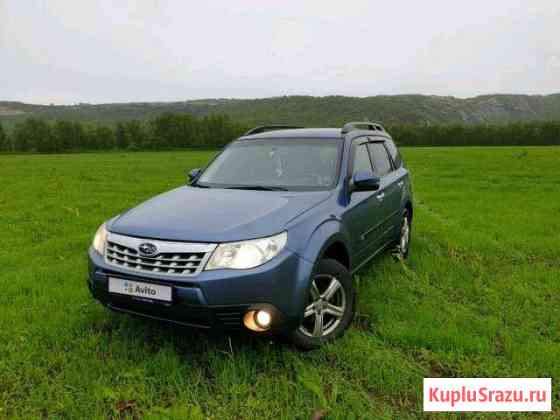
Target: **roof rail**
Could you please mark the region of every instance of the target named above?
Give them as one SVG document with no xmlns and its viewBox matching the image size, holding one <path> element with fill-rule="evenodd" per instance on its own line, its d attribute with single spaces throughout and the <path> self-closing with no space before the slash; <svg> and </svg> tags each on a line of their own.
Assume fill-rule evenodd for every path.
<svg viewBox="0 0 560 420">
<path fill-rule="evenodd" d="M 361 122 L 349 122 L 345 124 L 344 125 L 342 129 L 342 134 L 345 134 L 353 130 L 358 129 L 358 126 L 366 126 L 367 131 L 368 130 L 375 131 L 381 131 L 385 132 L 386 131 L 382 124 L 377 122 L 374 122 L 365 121 Z"/>
<path fill-rule="evenodd" d="M 245 136 L 262 133 L 264 132 L 277 130 L 288 129 L 295 129 L 304 128 L 299 126 L 283 125 L 269 125 L 267 126 L 259 126 L 251 129 L 244 134 L 244 136 Z"/>
</svg>

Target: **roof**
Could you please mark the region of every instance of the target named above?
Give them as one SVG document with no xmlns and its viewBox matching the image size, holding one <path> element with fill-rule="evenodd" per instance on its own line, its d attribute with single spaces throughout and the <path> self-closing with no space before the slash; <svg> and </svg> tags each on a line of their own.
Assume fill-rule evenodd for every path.
<svg viewBox="0 0 560 420">
<path fill-rule="evenodd" d="M 378 131 L 373 132 L 366 130 L 353 130 L 343 135 L 341 128 L 304 128 L 302 129 L 289 129 L 268 131 L 256 134 L 244 136 L 237 139 L 238 140 L 278 139 L 299 138 L 324 138 L 351 139 L 365 135 L 373 135 L 380 137 L 390 138 L 390 135 L 385 131 L 382 132 Z"/>
<path fill-rule="evenodd" d="M 265 132 L 241 137 L 240 139 L 246 140 L 253 139 L 282 138 L 342 138 L 341 129 L 339 128 L 306 128 L 302 129 L 290 129 L 269 131 Z"/>
</svg>

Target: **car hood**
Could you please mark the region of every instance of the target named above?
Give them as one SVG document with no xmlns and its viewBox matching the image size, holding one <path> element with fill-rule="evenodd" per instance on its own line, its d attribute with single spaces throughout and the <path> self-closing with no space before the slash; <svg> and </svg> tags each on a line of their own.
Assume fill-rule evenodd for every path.
<svg viewBox="0 0 560 420">
<path fill-rule="evenodd" d="M 201 242 L 228 242 L 263 237 L 281 232 L 289 221 L 328 198 L 332 192 L 327 191 L 315 192 L 294 192 L 212 189 L 199 188 L 186 186 L 159 195 L 133 208 L 111 221 L 108 227 L 109 231 L 120 234 L 139 237 L 167 240 Z"/>
</svg>

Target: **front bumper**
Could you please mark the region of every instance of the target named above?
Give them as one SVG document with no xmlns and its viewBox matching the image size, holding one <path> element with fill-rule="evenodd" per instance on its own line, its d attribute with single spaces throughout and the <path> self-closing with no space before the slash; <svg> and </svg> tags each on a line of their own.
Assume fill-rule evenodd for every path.
<svg viewBox="0 0 560 420">
<path fill-rule="evenodd" d="M 277 257 L 257 268 L 246 270 L 218 270 L 204 271 L 193 277 L 170 277 L 149 273 L 139 273 L 126 270 L 106 263 L 103 257 L 90 247 L 89 254 L 89 270 L 88 287 L 93 296 L 103 304 L 113 310 L 194 327 L 226 329 L 243 329 L 243 317 L 248 311 L 266 307 L 273 312 L 271 332 L 294 329 L 300 324 L 309 279 L 313 268 L 311 264 L 286 248 Z M 114 277 L 170 286 L 172 287 L 172 302 L 162 302 L 112 293 L 108 292 L 108 280 L 109 276 Z"/>
</svg>

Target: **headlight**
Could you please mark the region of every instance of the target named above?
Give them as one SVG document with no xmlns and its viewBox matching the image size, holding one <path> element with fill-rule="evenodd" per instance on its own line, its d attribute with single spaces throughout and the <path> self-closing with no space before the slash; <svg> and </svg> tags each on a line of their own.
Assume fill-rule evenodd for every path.
<svg viewBox="0 0 560 420">
<path fill-rule="evenodd" d="M 221 244 L 216 248 L 206 266 L 206 270 L 227 268 L 234 269 L 247 269 L 256 267 L 263 264 L 279 254 L 286 244 L 287 240 L 287 233 L 283 232 L 275 236 L 239 242 Z"/>
<path fill-rule="evenodd" d="M 100 254 L 102 255 L 104 254 L 105 246 L 107 238 L 107 232 L 106 227 L 104 222 L 98 229 L 94 237 L 92 245 L 95 250 Z"/>
</svg>

